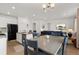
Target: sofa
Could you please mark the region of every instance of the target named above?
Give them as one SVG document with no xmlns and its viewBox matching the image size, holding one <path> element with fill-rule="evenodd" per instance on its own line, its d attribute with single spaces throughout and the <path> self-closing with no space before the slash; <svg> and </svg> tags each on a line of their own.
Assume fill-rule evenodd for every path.
<svg viewBox="0 0 79 59">
<path fill-rule="evenodd" d="M 60 31 L 41 31 L 41 35 L 48 35 L 59 36 L 63 36 L 64 32 Z"/>
</svg>

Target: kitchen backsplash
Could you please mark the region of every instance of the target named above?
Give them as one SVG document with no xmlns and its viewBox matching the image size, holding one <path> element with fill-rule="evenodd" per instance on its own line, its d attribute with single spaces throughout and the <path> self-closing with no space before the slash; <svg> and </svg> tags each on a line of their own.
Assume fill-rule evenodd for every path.
<svg viewBox="0 0 79 59">
<path fill-rule="evenodd" d="M 0 27 L 0 34 L 5 34 L 7 32 L 7 28 L 5 27 Z"/>
</svg>

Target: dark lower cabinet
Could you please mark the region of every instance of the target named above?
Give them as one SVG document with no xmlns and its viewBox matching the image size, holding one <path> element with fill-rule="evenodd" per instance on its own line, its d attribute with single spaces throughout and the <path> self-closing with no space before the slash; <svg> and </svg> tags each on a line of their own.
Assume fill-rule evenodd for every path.
<svg viewBox="0 0 79 59">
<path fill-rule="evenodd" d="M 8 40 L 15 40 L 16 38 L 16 34 L 18 31 L 18 25 L 16 24 L 9 24 L 7 25 L 8 31 Z"/>
</svg>

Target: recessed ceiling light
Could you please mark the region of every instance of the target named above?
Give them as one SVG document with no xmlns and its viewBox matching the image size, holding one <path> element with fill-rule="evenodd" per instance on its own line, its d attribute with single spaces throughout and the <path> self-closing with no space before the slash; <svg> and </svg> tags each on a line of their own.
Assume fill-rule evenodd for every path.
<svg viewBox="0 0 79 59">
<path fill-rule="evenodd" d="M 49 6 L 51 6 L 51 8 L 55 7 L 55 4 L 53 3 Z"/>
<path fill-rule="evenodd" d="M 10 15 L 10 12 L 6 13 L 9 15 Z"/>
<path fill-rule="evenodd" d="M 33 16 L 36 16 L 34 13 Z"/>
<path fill-rule="evenodd" d="M 41 6 L 44 8 L 46 8 L 46 5 L 44 4 Z"/>
<path fill-rule="evenodd" d="M 14 10 L 16 9 L 15 6 L 10 7 Z"/>
</svg>

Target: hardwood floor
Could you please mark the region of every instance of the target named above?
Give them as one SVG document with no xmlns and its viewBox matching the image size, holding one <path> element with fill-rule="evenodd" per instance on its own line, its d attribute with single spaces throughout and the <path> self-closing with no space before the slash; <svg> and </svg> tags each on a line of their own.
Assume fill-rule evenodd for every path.
<svg viewBox="0 0 79 59">
<path fill-rule="evenodd" d="M 7 46 L 8 44 L 7 49 L 7 55 L 24 55 L 24 51 L 23 46 L 16 41 L 14 40 L 10 41 L 8 41 Z"/>
<path fill-rule="evenodd" d="M 23 46 L 14 40 L 10 41 L 8 41 L 7 51 L 7 55 L 24 55 L 24 53 Z M 74 44 L 68 44 L 65 52 L 65 55 L 79 55 L 79 49 L 76 48 L 72 45 Z"/>
<path fill-rule="evenodd" d="M 77 48 L 72 44 L 68 44 L 65 52 L 65 55 L 79 55 L 79 49 Z"/>
</svg>

